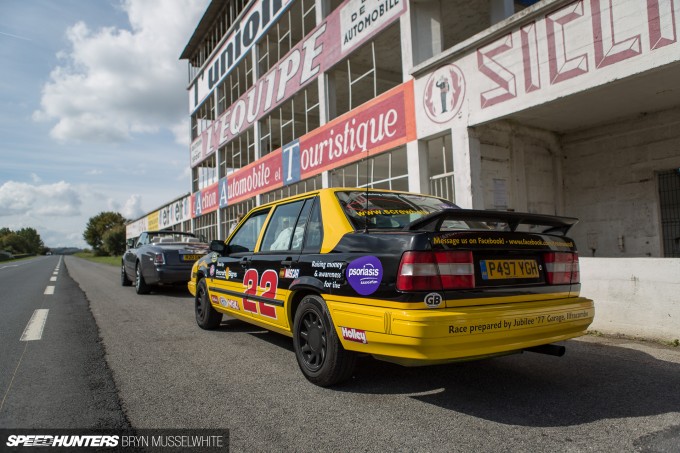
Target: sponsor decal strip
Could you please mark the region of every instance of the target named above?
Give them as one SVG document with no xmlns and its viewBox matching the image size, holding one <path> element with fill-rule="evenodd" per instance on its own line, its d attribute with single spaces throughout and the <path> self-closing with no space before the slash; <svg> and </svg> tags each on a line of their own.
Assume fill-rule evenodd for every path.
<svg viewBox="0 0 680 453">
<path fill-rule="evenodd" d="M 239 298 L 246 298 L 252 300 L 263 302 L 267 304 L 281 307 L 285 306 L 283 302 L 278 300 L 255 295 L 247 294 L 215 287 L 209 287 L 210 292 L 215 292 Z"/>
</svg>

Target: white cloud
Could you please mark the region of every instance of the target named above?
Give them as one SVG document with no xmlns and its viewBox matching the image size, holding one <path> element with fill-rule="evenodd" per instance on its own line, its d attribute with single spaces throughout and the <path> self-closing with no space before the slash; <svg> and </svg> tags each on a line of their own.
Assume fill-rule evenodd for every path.
<svg viewBox="0 0 680 453">
<path fill-rule="evenodd" d="M 186 143 L 188 132 L 186 128 L 177 126 L 186 122 L 187 111 L 186 78 L 186 62 L 178 59 L 207 4 L 206 0 L 176 0 L 169 2 L 162 0 L 125 0 L 122 5 L 129 18 L 131 30 L 112 28 L 92 30 L 84 23 L 80 22 L 68 29 L 67 36 L 72 48 L 59 54 L 63 63 L 52 71 L 49 82 L 43 87 L 41 109 L 33 113 L 35 120 L 57 121 L 50 135 L 60 141 L 111 142 L 126 140 L 139 133 L 154 133 L 166 128 L 174 133 L 179 143 Z"/>
<path fill-rule="evenodd" d="M 141 196 L 137 194 L 132 194 L 126 201 L 123 207 L 120 212 L 127 219 L 136 219 L 140 217 L 146 213 L 142 206 L 142 201 Z"/>
<path fill-rule="evenodd" d="M 33 183 L 36 184 L 42 181 L 42 179 L 35 173 L 31 173 L 30 176 Z"/>
<path fill-rule="evenodd" d="M 25 215 L 70 216 L 79 216 L 82 202 L 78 192 L 69 184 L 63 181 L 54 184 L 40 185 L 34 185 L 12 181 L 9 181 L 0 186 L 0 216 Z"/>
</svg>

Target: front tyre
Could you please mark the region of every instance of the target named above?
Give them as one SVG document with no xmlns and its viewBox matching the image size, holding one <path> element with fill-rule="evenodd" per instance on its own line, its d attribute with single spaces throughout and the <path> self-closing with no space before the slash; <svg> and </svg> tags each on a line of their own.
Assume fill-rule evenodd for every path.
<svg viewBox="0 0 680 453">
<path fill-rule="evenodd" d="M 315 295 L 307 295 L 301 302 L 295 314 L 293 336 L 294 348 L 299 367 L 304 375 L 310 382 L 323 387 L 333 386 L 349 378 L 353 371 L 356 359 L 356 354 L 343 348 L 337 335 L 324 300 L 320 297 Z"/>
<path fill-rule="evenodd" d="M 195 301 L 195 315 L 198 326 L 205 330 L 212 330 L 217 328 L 221 323 L 223 315 L 214 309 L 211 304 L 207 289 L 205 279 L 201 279 L 197 286 Z"/>
<path fill-rule="evenodd" d="M 132 285 L 132 281 L 127 276 L 124 263 L 122 263 L 121 266 L 121 285 L 127 287 L 131 286 Z"/>
</svg>

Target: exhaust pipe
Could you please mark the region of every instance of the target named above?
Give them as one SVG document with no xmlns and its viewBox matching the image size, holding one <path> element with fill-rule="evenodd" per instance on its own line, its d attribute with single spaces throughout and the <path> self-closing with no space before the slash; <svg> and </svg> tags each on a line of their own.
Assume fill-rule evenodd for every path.
<svg viewBox="0 0 680 453">
<path fill-rule="evenodd" d="M 561 357 L 565 354 L 566 350 L 565 346 L 553 344 L 544 344 L 546 345 L 541 345 L 524 349 L 524 351 L 532 352 L 537 353 Z"/>
</svg>

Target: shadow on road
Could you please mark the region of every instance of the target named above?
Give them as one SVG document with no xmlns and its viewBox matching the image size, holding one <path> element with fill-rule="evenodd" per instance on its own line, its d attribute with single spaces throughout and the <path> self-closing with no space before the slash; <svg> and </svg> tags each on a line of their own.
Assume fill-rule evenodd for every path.
<svg viewBox="0 0 680 453">
<path fill-rule="evenodd" d="M 646 353 L 631 349 L 585 342 L 567 342 L 568 353 L 564 358 L 558 358 L 529 353 L 473 362 L 427 367 L 407 368 L 363 357 L 359 362 L 352 381 L 338 390 L 348 392 L 379 394 L 407 394 L 422 402 L 487 420 L 510 425 L 545 427 L 577 425 L 603 419 L 648 416 L 680 411 L 680 365 L 657 359 Z"/>
</svg>

